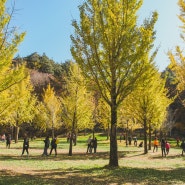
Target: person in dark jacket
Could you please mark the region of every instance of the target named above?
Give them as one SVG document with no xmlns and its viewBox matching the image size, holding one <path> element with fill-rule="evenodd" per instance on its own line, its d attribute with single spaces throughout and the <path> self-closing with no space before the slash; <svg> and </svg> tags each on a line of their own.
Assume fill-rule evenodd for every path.
<svg viewBox="0 0 185 185">
<path fill-rule="evenodd" d="M 28 152 L 29 146 L 29 139 L 25 133 L 23 144 L 22 156 L 24 153 L 26 149 L 27 155 L 28 157 L 29 153 L 29 150 Z"/>
<path fill-rule="evenodd" d="M 55 138 L 57 137 L 53 138 L 51 142 L 51 146 L 50 155 L 51 155 L 54 148 L 55 151 L 55 156 L 57 156 L 57 142 L 56 144 L 57 138 Z"/>
<path fill-rule="evenodd" d="M 8 148 L 10 148 L 11 140 L 11 136 L 9 135 L 7 135 L 6 140 L 6 148 L 10 149 Z"/>
<path fill-rule="evenodd" d="M 182 157 L 185 151 L 185 141 L 183 139 L 182 142 L 180 146 L 181 146 L 182 150 Z"/>
<path fill-rule="evenodd" d="M 166 158 L 166 143 L 164 139 L 161 140 L 161 145 L 162 157 L 165 156 Z"/>
<path fill-rule="evenodd" d="M 48 149 L 50 145 L 50 143 L 49 136 L 47 136 L 44 141 L 44 151 L 42 155 L 43 157 L 44 155 L 48 156 Z"/>
</svg>

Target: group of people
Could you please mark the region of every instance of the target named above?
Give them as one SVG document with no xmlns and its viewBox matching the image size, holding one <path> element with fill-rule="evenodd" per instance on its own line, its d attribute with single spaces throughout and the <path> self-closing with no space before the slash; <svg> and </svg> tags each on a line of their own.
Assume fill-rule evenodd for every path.
<svg viewBox="0 0 185 185">
<path fill-rule="evenodd" d="M 97 147 L 97 138 L 95 137 L 96 138 L 91 138 L 91 137 L 90 135 L 87 141 L 87 152 L 85 153 L 92 153 L 92 152 L 94 148 L 94 153 L 96 153 Z"/>
<path fill-rule="evenodd" d="M 51 155 L 53 150 L 55 151 L 55 156 L 57 156 L 57 145 L 59 142 L 58 138 L 56 137 L 51 140 L 51 143 L 49 137 L 50 136 L 45 136 L 47 137 L 43 140 L 44 142 L 44 150 L 42 156 L 47 156 Z M 87 141 L 87 153 L 92 153 L 94 148 L 94 153 L 96 153 L 97 147 L 97 139 L 96 137 L 92 139 L 90 135 Z M 29 139 L 26 134 L 23 141 L 22 157 L 23 156 L 25 151 L 26 151 L 28 157 L 29 155 Z M 50 151 L 48 154 L 48 150 L 51 145 L 51 147 Z"/>
<path fill-rule="evenodd" d="M 163 157 L 167 157 L 165 156 L 169 154 L 170 147 L 170 143 L 166 140 L 163 138 L 161 140 L 160 146 L 161 145 L 162 158 Z M 159 142 L 157 137 L 156 136 L 153 143 L 154 149 L 153 147 L 153 152 L 158 151 Z M 185 151 L 185 142 L 183 138 L 181 145 L 177 145 L 180 146 L 182 149 L 182 157 Z"/>
<path fill-rule="evenodd" d="M 163 138 L 161 140 L 161 147 L 162 157 L 164 157 L 162 156 L 167 157 L 165 156 L 169 154 L 170 146 L 169 142 Z M 153 147 L 153 152 L 157 151 L 156 152 L 158 151 L 159 141 L 157 137 L 156 136 L 153 143 L 154 149 Z"/>
<path fill-rule="evenodd" d="M 59 142 L 58 138 L 56 137 L 54 137 L 51 141 L 51 143 L 49 137 L 50 136 L 45 136 L 47 137 L 43 140 L 44 142 L 44 150 L 42 156 L 47 156 L 51 155 L 53 150 L 55 151 L 55 156 L 57 156 L 57 145 Z M 24 137 L 23 144 L 22 155 L 23 157 L 25 150 L 27 154 L 28 157 L 29 155 L 29 139 L 26 134 Z M 51 144 L 51 148 L 49 153 L 48 154 L 48 150 L 50 146 Z"/>
</svg>

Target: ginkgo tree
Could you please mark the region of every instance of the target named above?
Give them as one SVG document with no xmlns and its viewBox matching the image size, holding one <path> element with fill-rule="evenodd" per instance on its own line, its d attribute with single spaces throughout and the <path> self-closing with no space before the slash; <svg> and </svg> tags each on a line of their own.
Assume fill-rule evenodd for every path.
<svg viewBox="0 0 185 185">
<path fill-rule="evenodd" d="M 91 93 L 87 90 L 86 83 L 86 82 L 81 73 L 81 71 L 77 64 L 71 62 L 70 65 L 70 70 L 69 68 L 70 75 L 66 80 L 66 89 L 61 98 L 62 106 L 62 118 L 64 123 L 68 129 L 70 133 L 70 139 L 69 154 L 71 157 L 72 153 L 72 142 L 74 134 L 76 138 L 78 130 L 83 130 L 87 128 L 92 129 L 93 129 L 94 125 L 93 120 L 93 105 Z"/>
<path fill-rule="evenodd" d="M 127 104 L 123 106 L 130 111 L 126 111 L 131 115 L 141 124 L 144 129 L 144 153 L 148 153 L 147 135 L 151 133 L 151 129 L 155 129 L 160 128 L 160 127 L 165 120 L 168 106 L 171 102 L 171 101 L 167 96 L 167 90 L 165 87 L 165 80 L 160 77 L 160 73 L 156 70 L 154 66 L 150 66 L 152 67 L 146 72 L 145 77 L 144 79 L 143 77 L 143 84 L 139 84 L 141 85 L 136 89 L 127 97 L 128 99 L 123 103 Z M 151 142 L 151 137 L 150 140 Z"/>
<path fill-rule="evenodd" d="M 103 127 L 107 132 L 107 140 L 109 139 L 110 127 L 111 122 L 110 117 L 110 107 L 105 101 L 103 98 L 100 98 L 98 101 L 97 111 L 98 113 L 97 118 L 98 122 L 102 125 L 100 126 Z"/>
<path fill-rule="evenodd" d="M 10 26 L 9 28 L 10 22 L 14 12 L 8 13 L 6 10 L 6 0 L 0 0 L 0 97 L 2 92 L 6 90 L 12 86 L 20 82 L 25 76 L 24 66 L 18 67 L 12 65 L 12 61 L 15 54 L 17 52 L 18 46 L 24 38 L 25 34 L 26 33 L 18 34 L 15 29 L 11 29 Z M 0 100 L 1 102 L 1 97 Z"/>
<path fill-rule="evenodd" d="M 5 121 L 11 123 L 15 128 L 15 142 L 19 141 L 18 140 L 19 130 L 22 123 L 31 123 L 34 117 L 35 104 L 37 100 L 37 99 L 33 92 L 33 87 L 30 80 L 30 76 L 28 74 L 27 78 L 26 78 L 19 83 L 15 85 L 10 88 L 12 90 L 9 94 L 13 100 L 11 105 L 4 113 L 4 117 Z M 13 92 L 12 94 L 10 93 Z"/>
<path fill-rule="evenodd" d="M 177 86 L 177 90 L 181 92 L 184 90 L 185 90 L 185 57 L 183 49 L 180 46 L 176 46 L 176 51 L 174 55 L 172 51 L 170 51 L 169 50 L 168 55 L 171 62 L 169 66 L 171 69 L 175 74 Z M 178 4 L 180 8 L 181 14 L 178 16 L 181 22 L 182 22 L 182 26 L 180 26 L 182 33 L 181 31 L 181 35 L 180 35 L 184 43 L 185 41 L 185 4 L 184 0 L 179 0 L 178 3 Z M 183 100 L 182 102 L 185 107 L 185 103 Z M 180 100 L 180 97 L 179 98 Z"/>
<path fill-rule="evenodd" d="M 54 131 L 59 125 L 60 127 L 62 123 L 61 120 L 61 104 L 59 98 L 55 93 L 54 88 L 52 88 L 50 83 L 44 91 L 43 96 L 43 101 L 46 109 L 46 113 L 48 118 L 46 122 L 47 127 L 52 129 L 52 135 L 53 139 L 55 136 Z"/>
<path fill-rule="evenodd" d="M 151 51 L 155 37 L 154 27 L 158 17 L 156 12 L 153 13 L 151 19 L 145 19 L 144 23 L 139 26 L 137 21 L 138 17 L 138 9 L 142 6 L 143 0 L 96 0 L 98 1 L 91 0 L 87 0 L 79 7 L 80 15 L 80 21 L 73 20 L 72 24 L 74 28 L 74 33 L 71 37 L 72 43 L 71 52 L 75 60 L 79 65 L 85 77 L 95 82 L 98 89 L 101 94 L 101 96 L 110 107 L 111 112 L 110 147 L 110 151 L 109 166 L 118 167 L 117 140 L 116 132 L 117 128 L 117 111 L 118 107 L 123 101 L 138 85 L 141 81 L 142 76 L 147 69 L 145 63 L 146 63 L 145 56 Z"/>
</svg>

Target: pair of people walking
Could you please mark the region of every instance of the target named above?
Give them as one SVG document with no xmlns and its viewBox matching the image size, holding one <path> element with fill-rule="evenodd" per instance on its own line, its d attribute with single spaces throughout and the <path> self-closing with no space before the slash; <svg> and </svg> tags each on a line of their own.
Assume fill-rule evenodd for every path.
<svg viewBox="0 0 185 185">
<path fill-rule="evenodd" d="M 169 154 L 170 146 L 169 142 L 167 141 L 164 140 L 166 139 L 162 139 L 161 142 L 161 147 L 162 157 L 167 157 L 165 156 Z"/>
<path fill-rule="evenodd" d="M 51 155 L 53 150 L 55 151 L 55 156 L 57 156 L 57 145 L 59 142 L 58 138 L 56 137 L 54 137 L 51 141 L 51 149 L 49 155 L 48 153 L 48 149 L 50 145 L 50 141 L 49 136 L 47 136 L 44 141 L 45 145 L 44 146 L 44 151 L 42 155 L 42 156 L 46 156 Z"/>
<path fill-rule="evenodd" d="M 97 145 L 97 138 L 96 137 L 93 139 L 92 140 L 90 135 L 87 141 L 87 152 L 85 153 L 92 153 L 93 148 L 94 149 L 94 153 L 96 153 Z"/>
</svg>

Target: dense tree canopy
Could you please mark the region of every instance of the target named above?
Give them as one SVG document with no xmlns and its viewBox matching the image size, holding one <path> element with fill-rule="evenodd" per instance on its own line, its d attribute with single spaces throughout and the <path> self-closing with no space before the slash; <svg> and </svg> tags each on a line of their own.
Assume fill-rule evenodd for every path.
<svg viewBox="0 0 185 185">
<path fill-rule="evenodd" d="M 75 32 L 71 37 L 73 45 L 72 44 L 71 51 L 75 60 L 79 65 L 86 77 L 95 81 L 101 95 L 110 107 L 111 109 L 110 155 L 109 166 L 118 166 L 118 164 L 116 130 L 117 118 L 117 109 L 120 104 L 133 90 L 141 82 L 141 78 L 144 72 L 147 70 L 145 58 L 152 48 L 155 34 L 154 30 L 154 26 L 157 20 L 158 13 L 154 12 L 151 19 L 145 20 L 143 25 L 139 26 L 137 24 L 137 12 L 142 5 L 143 1 L 141 0 L 135 0 L 129 1 L 121 0 L 117 1 L 113 0 L 100 0 L 96 1 L 92 0 L 87 0 L 79 7 L 80 15 L 80 23 L 74 20 L 73 24 Z"/>
</svg>

